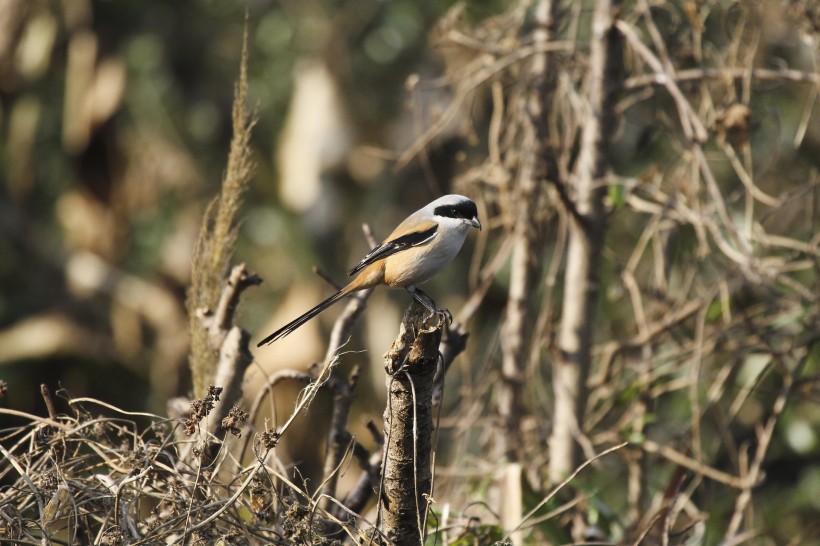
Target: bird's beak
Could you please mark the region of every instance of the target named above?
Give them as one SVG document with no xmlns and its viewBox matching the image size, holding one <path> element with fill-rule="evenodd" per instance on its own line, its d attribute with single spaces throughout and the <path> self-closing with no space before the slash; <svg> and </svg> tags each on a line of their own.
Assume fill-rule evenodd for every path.
<svg viewBox="0 0 820 546">
<path fill-rule="evenodd" d="M 482 226 L 480 222 L 477 217 L 474 216 L 470 221 L 470 224 L 474 227 L 479 229 L 480 231 L 482 228 Z"/>
</svg>

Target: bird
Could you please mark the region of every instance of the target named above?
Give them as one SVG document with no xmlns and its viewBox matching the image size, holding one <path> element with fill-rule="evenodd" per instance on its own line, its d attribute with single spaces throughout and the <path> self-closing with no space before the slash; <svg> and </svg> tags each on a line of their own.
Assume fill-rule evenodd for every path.
<svg viewBox="0 0 820 546">
<path fill-rule="evenodd" d="M 449 312 L 443 309 L 437 309 L 434 301 L 416 286 L 429 280 L 453 260 L 462 247 L 471 228 L 481 229 L 475 202 L 462 195 L 450 194 L 438 198 L 412 214 L 402 221 L 384 241 L 373 249 L 354 267 L 349 271 L 349 276 L 355 276 L 346 286 L 311 309 L 258 342 L 257 347 L 272 343 L 290 334 L 331 306 L 350 294 L 381 285 L 393 288 L 405 288 L 415 300 L 425 307 L 431 314 L 442 313 L 449 316 Z"/>
</svg>

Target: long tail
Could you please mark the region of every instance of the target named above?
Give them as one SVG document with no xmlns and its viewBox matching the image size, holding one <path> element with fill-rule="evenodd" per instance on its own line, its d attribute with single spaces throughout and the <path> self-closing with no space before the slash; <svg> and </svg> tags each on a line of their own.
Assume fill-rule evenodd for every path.
<svg viewBox="0 0 820 546">
<path fill-rule="evenodd" d="M 258 343 L 257 348 L 263 345 L 272 343 L 288 335 L 350 293 L 350 292 L 343 289 L 323 301 L 305 313 L 274 332 Z"/>
</svg>

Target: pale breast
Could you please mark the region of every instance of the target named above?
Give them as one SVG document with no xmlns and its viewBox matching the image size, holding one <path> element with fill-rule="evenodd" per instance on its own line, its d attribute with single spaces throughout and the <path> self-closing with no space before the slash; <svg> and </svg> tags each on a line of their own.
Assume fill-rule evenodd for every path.
<svg viewBox="0 0 820 546">
<path fill-rule="evenodd" d="M 463 245 L 468 230 L 458 230 L 449 234 L 436 244 L 429 244 L 411 248 L 389 257 L 385 264 L 385 281 L 392 287 L 404 287 L 424 283 L 436 274 L 454 259 Z"/>
</svg>

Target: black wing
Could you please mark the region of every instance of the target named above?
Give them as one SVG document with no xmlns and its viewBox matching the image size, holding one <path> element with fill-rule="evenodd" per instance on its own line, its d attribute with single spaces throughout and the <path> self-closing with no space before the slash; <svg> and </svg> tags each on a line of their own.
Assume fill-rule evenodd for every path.
<svg viewBox="0 0 820 546">
<path fill-rule="evenodd" d="M 370 264 L 407 249 L 424 244 L 432 239 L 435 235 L 438 229 L 438 225 L 434 224 L 428 229 L 407 234 L 385 242 L 381 244 L 368 253 L 359 264 L 349 271 L 349 275 L 351 276 Z"/>
</svg>

